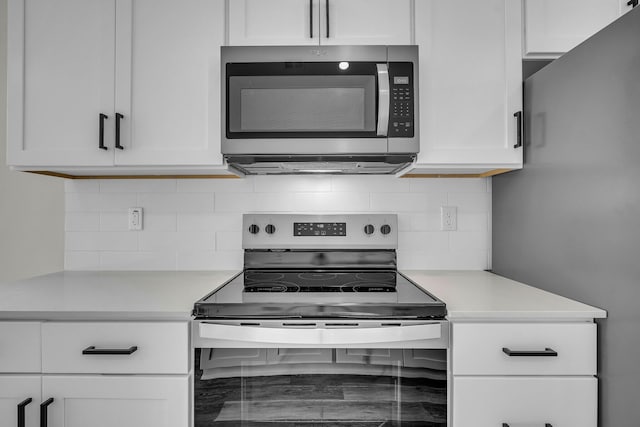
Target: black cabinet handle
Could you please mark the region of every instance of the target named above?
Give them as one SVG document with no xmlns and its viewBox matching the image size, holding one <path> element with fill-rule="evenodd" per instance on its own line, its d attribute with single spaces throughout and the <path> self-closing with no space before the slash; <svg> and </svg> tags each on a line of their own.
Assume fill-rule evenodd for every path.
<svg viewBox="0 0 640 427">
<path fill-rule="evenodd" d="M 517 138 L 516 143 L 513 148 L 517 148 L 522 146 L 522 111 L 519 111 L 513 114 L 516 119 L 517 125 L 516 123 L 517 129 Z"/>
<path fill-rule="evenodd" d="M 517 356 L 532 357 L 552 357 L 559 356 L 557 352 L 550 348 L 546 348 L 542 351 L 517 351 L 502 347 L 503 354 L 504 353 L 511 357 Z"/>
<path fill-rule="evenodd" d="M 104 121 L 109 118 L 108 117 L 107 115 L 100 113 L 99 116 L 99 148 L 105 150 L 109 149 L 104 145 Z"/>
<path fill-rule="evenodd" d="M 85 349 L 82 352 L 83 355 L 130 355 L 137 351 L 138 347 L 136 346 L 132 346 L 126 349 L 99 349 L 94 346 L 90 346 Z"/>
<path fill-rule="evenodd" d="M 125 116 L 120 113 L 116 113 L 116 122 L 115 127 L 116 131 L 115 140 L 115 148 L 122 150 L 125 148 L 120 144 L 120 122 L 124 117 Z"/>
<path fill-rule="evenodd" d="M 506 423 L 502 423 L 502 427 L 510 427 L 509 424 Z M 545 427 L 554 427 L 549 423 L 545 423 Z"/>
<path fill-rule="evenodd" d="M 309 14 L 310 22 L 309 20 L 310 30 L 310 38 L 313 39 L 313 0 L 309 0 Z"/>
<path fill-rule="evenodd" d="M 17 427 L 25 427 L 26 423 L 25 418 L 25 408 L 28 404 L 32 402 L 32 398 L 28 398 L 18 404 L 17 407 Z"/>
<path fill-rule="evenodd" d="M 48 419 L 47 413 L 48 411 L 48 406 L 52 403 L 54 402 L 54 398 L 50 398 L 40 404 L 40 427 L 47 427 Z"/>
<path fill-rule="evenodd" d="M 629 6 L 632 6 L 634 8 L 639 5 L 639 0 L 631 0 L 627 2 L 628 7 Z"/>
<path fill-rule="evenodd" d="M 330 36 L 330 27 L 329 10 L 330 6 L 329 5 L 329 0 L 325 0 L 325 4 L 326 20 L 326 38 L 328 39 Z"/>
</svg>

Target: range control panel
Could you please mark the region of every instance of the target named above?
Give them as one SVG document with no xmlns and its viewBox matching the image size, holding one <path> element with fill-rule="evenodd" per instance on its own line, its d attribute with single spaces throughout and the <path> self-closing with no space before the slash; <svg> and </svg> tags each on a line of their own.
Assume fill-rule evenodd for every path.
<svg viewBox="0 0 640 427">
<path fill-rule="evenodd" d="M 342 222 L 294 222 L 293 227 L 294 236 L 346 236 L 346 223 Z"/>
<path fill-rule="evenodd" d="M 326 214 L 322 215 L 304 214 L 259 214 L 243 214 L 243 224 L 242 241 L 243 249 L 318 249 L 326 248 L 335 249 L 397 249 L 398 236 L 397 231 L 397 214 Z"/>
<path fill-rule="evenodd" d="M 390 90 L 390 114 L 388 134 L 389 137 L 414 137 L 414 104 L 415 100 L 413 74 L 413 63 L 390 62 L 389 66 Z"/>
</svg>

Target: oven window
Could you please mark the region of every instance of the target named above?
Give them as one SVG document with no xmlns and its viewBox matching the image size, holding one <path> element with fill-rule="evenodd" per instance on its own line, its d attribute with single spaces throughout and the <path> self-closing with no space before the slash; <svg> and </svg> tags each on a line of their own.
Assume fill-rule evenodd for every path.
<svg viewBox="0 0 640 427">
<path fill-rule="evenodd" d="M 375 106 L 376 108 L 375 77 L 371 75 L 352 75 L 308 76 L 291 75 L 287 76 L 233 76 L 229 78 L 228 95 L 229 121 L 227 130 L 231 133 L 250 133 L 264 134 L 275 133 L 296 134 L 314 132 L 342 133 L 355 132 L 374 132 L 376 128 Z"/>
<path fill-rule="evenodd" d="M 446 349 L 247 349 L 197 349 L 195 363 L 195 426 L 324 426 L 379 427 L 402 426 L 447 426 L 447 400 Z"/>
</svg>

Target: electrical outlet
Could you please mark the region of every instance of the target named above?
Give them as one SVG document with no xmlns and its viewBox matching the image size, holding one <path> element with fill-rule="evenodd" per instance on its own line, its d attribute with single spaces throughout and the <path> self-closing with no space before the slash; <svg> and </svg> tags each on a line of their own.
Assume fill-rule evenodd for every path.
<svg viewBox="0 0 640 427">
<path fill-rule="evenodd" d="M 457 230 L 457 207 L 453 206 L 441 206 L 441 231 L 453 231 Z"/>
<path fill-rule="evenodd" d="M 129 208 L 128 213 L 128 229 L 134 231 L 142 230 L 143 222 L 143 209 L 140 207 L 136 207 L 134 208 Z"/>
</svg>

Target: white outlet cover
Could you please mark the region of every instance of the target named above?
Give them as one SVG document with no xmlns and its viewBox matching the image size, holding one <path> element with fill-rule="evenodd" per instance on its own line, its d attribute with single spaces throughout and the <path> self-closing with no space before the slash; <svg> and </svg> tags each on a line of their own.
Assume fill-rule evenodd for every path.
<svg viewBox="0 0 640 427">
<path fill-rule="evenodd" d="M 128 213 L 128 229 L 133 231 L 137 231 L 142 230 L 143 222 L 143 209 L 140 207 L 136 207 L 132 208 L 129 208 Z"/>
<path fill-rule="evenodd" d="M 453 231 L 457 230 L 457 207 L 453 206 L 441 206 L 441 231 Z"/>
</svg>

